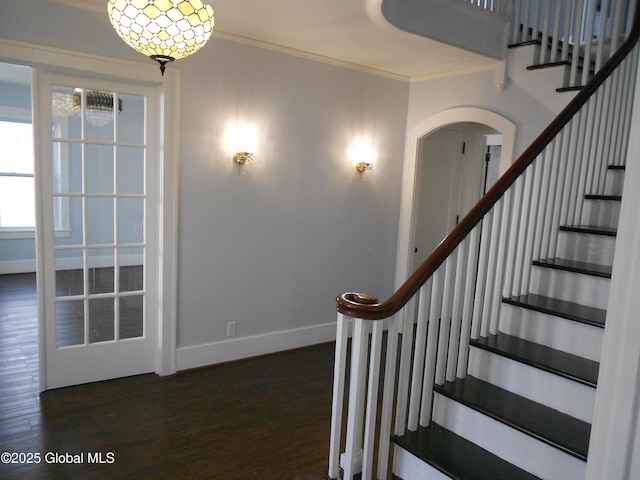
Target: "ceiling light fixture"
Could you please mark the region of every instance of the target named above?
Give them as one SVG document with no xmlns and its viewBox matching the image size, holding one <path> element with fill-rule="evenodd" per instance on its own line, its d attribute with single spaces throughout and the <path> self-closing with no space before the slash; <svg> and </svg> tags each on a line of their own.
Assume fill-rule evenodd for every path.
<svg viewBox="0 0 640 480">
<path fill-rule="evenodd" d="M 193 54 L 207 42 L 214 28 L 214 13 L 212 7 L 198 0 L 108 0 L 107 9 L 110 20 L 117 33 L 126 43 L 137 51 L 157 61 L 163 74 L 167 63 Z"/>
</svg>

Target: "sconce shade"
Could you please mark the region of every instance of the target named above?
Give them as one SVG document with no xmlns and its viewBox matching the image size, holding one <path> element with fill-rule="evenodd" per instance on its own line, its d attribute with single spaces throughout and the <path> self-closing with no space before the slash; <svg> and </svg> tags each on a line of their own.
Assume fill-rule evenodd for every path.
<svg viewBox="0 0 640 480">
<path fill-rule="evenodd" d="M 371 171 L 378 155 L 375 149 L 371 146 L 369 142 L 360 140 L 348 151 L 349 159 L 353 162 L 358 172 L 362 173 L 368 170 Z"/>
<path fill-rule="evenodd" d="M 137 51 L 159 62 L 162 74 L 164 72 L 166 63 L 189 56 L 206 44 L 214 28 L 214 13 L 212 7 L 204 4 L 201 0 L 108 0 L 107 9 L 110 20 L 117 33 L 126 43 Z"/>
</svg>

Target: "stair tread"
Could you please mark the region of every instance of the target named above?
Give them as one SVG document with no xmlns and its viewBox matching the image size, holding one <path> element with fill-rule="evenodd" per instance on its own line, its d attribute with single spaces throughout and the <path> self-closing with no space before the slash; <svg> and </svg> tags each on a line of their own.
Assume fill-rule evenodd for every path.
<svg viewBox="0 0 640 480">
<path fill-rule="evenodd" d="M 393 442 L 453 479 L 460 480 L 535 480 L 537 477 L 511 464 L 473 443 L 433 422 L 429 427 L 419 427 L 415 432 L 407 431 L 403 436 L 392 436 Z"/>
<path fill-rule="evenodd" d="M 556 88 L 556 92 L 560 93 L 578 91 L 585 87 L 582 85 L 576 85 L 574 86 L 564 87 Z"/>
<path fill-rule="evenodd" d="M 503 302 L 513 305 L 571 320 L 602 328 L 604 327 L 606 316 L 606 310 L 582 305 L 576 303 L 534 294 L 529 294 L 516 297 L 503 298 Z"/>
<path fill-rule="evenodd" d="M 586 461 L 591 427 L 588 423 L 582 421 L 473 377 L 468 376 L 462 379 L 435 386 L 435 391 L 507 425 L 542 441 L 578 458 Z"/>
<path fill-rule="evenodd" d="M 533 261 L 533 265 L 561 270 L 606 278 L 611 278 L 612 270 L 612 266 L 591 263 L 566 259 L 545 259 L 543 260 L 537 260 Z"/>
<path fill-rule="evenodd" d="M 604 227 L 586 226 L 560 226 L 560 230 L 563 231 L 579 233 L 584 233 L 600 235 L 609 236 L 613 236 L 615 237 L 617 233 L 617 229 L 613 228 Z"/>
<path fill-rule="evenodd" d="M 471 345 L 511 359 L 578 382 L 595 388 L 597 382 L 599 363 L 595 361 L 587 359 L 513 336 L 502 333 L 470 341 Z"/>
<path fill-rule="evenodd" d="M 556 67 L 561 66 L 568 67 L 566 66 L 571 66 L 571 62 L 564 60 L 562 61 L 550 62 L 546 63 L 530 65 L 526 67 L 528 71 L 529 70 L 536 70 Z"/>
<path fill-rule="evenodd" d="M 591 194 L 587 194 L 586 196 L 585 194 L 585 199 L 589 200 L 593 200 L 612 201 L 619 202 L 623 199 L 621 195 L 611 195 Z"/>
</svg>

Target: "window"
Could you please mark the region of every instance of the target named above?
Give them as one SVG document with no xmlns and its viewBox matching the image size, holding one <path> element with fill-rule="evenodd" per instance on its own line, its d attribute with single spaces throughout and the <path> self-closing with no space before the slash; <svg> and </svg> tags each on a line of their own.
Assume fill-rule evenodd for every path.
<svg viewBox="0 0 640 480">
<path fill-rule="evenodd" d="M 25 232 L 33 232 L 35 228 L 34 161 L 33 140 L 33 130 L 31 122 L 1 120 L 0 125 L 0 144 L 3 150 L 0 156 L 0 232 L 7 234 Z"/>
</svg>

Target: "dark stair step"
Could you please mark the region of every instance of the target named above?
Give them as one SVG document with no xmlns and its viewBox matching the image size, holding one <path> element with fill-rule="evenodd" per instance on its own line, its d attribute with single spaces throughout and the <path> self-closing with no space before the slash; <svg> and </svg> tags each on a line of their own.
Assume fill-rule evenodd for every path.
<svg viewBox="0 0 640 480">
<path fill-rule="evenodd" d="M 516 297 L 503 298 L 503 302 L 512 305 L 528 309 L 582 323 L 602 328 L 604 327 L 606 316 L 606 310 L 585 306 L 575 303 L 534 294 L 529 294 Z"/>
<path fill-rule="evenodd" d="M 590 194 L 586 194 L 584 199 L 591 200 L 612 201 L 619 202 L 622 200 L 622 196 L 618 195 L 604 195 Z"/>
<path fill-rule="evenodd" d="M 469 341 L 470 345 L 511 359 L 592 387 L 596 387 L 599 367 L 599 363 L 592 360 L 587 359 L 503 333 Z"/>
<path fill-rule="evenodd" d="M 556 88 L 556 91 L 560 93 L 578 91 L 585 87 L 582 85 L 576 85 L 574 86 L 564 87 Z"/>
<path fill-rule="evenodd" d="M 555 61 L 557 62 L 552 62 L 527 66 L 526 68 L 531 71 L 549 68 L 567 66 L 571 67 L 571 63 L 567 61 Z"/>
<path fill-rule="evenodd" d="M 544 260 L 536 260 L 532 262 L 534 266 L 544 267 L 559 270 L 583 274 L 605 278 L 611 278 L 612 270 L 611 266 L 595 264 L 591 263 L 564 259 L 548 259 Z"/>
<path fill-rule="evenodd" d="M 560 231 L 579 233 L 592 234 L 597 235 L 610 236 L 615 237 L 617 233 L 617 229 L 611 228 L 600 227 L 586 226 L 560 226 Z"/>
<path fill-rule="evenodd" d="M 414 432 L 408 431 L 402 436 L 392 436 L 392 442 L 419 458 L 444 474 L 456 480 L 533 480 L 538 478 L 506 461 L 458 435 L 432 422 L 429 427 L 420 427 Z"/>
<path fill-rule="evenodd" d="M 591 425 L 577 419 L 470 376 L 461 379 L 435 386 L 435 391 L 507 425 L 559 449 L 586 462 Z"/>
</svg>

